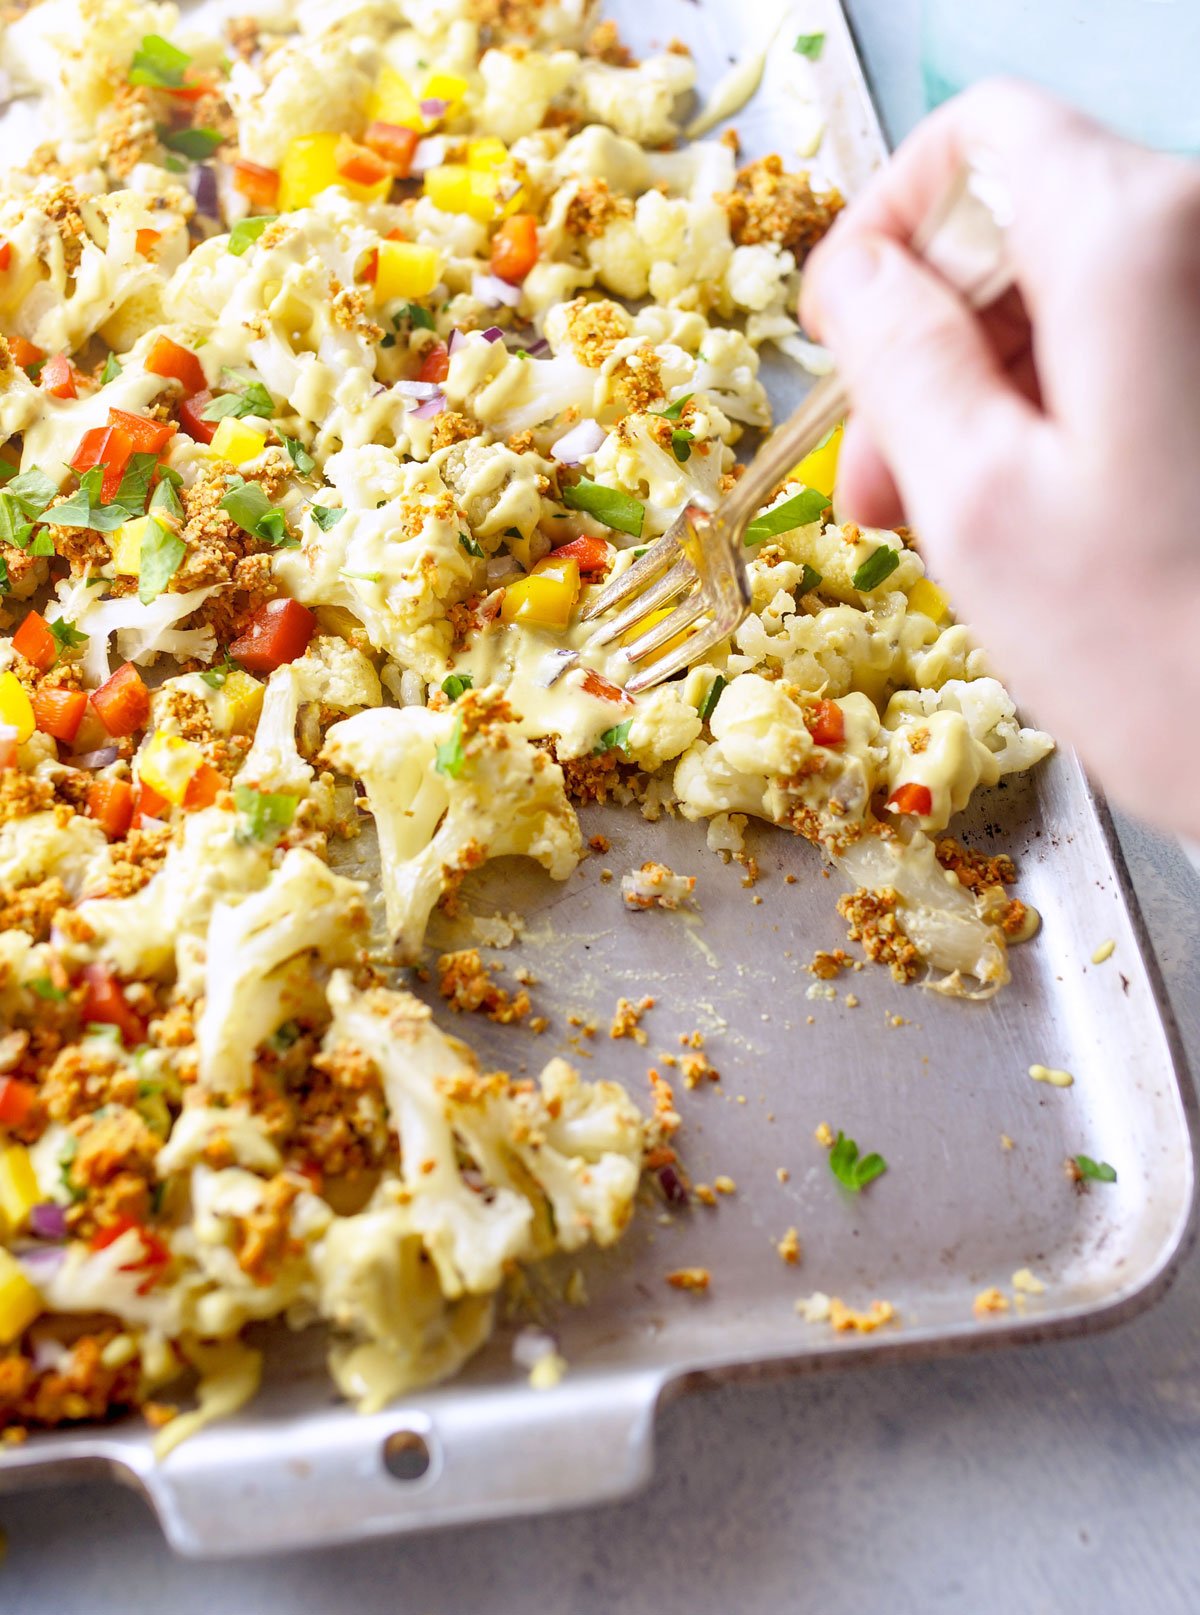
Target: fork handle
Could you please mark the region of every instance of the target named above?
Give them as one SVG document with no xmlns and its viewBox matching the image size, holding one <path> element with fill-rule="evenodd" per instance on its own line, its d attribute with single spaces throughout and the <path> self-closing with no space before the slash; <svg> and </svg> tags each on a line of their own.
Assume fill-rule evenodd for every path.
<svg viewBox="0 0 1200 1615">
<path fill-rule="evenodd" d="M 748 523 L 766 503 L 794 466 L 817 446 L 847 414 L 849 398 L 840 376 L 833 372 L 818 381 L 795 411 L 770 436 L 758 451 L 735 487 L 722 502 L 720 513 L 731 531 L 736 531 L 743 521 Z"/>
</svg>

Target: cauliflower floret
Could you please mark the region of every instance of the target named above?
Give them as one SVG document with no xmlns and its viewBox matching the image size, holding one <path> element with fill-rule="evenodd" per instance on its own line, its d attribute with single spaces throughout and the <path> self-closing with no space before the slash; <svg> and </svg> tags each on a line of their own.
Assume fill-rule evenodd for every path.
<svg viewBox="0 0 1200 1615">
<path fill-rule="evenodd" d="M 83 668 L 89 683 L 98 686 L 111 675 L 108 641 L 115 633 L 122 658 L 142 665 L 153 664 L 160 654 L 211 661 L 216 651 L 216 640 L 211 628 L 183 630 L 175 625 L 189 618 L 215 591 L 215 586 L 206 586 L 181 593 L 163 592 L 146 606 L 133 594 L 102 600 L 87 599 L 77 614 L 61 611 L 89 639 L 83 653 Z"/>
<path fill-rule="evenodd" d="M 564 91 L 576 76 L 580 65 L 575 52 L 559 50 L 549 55 L 534 51 L 512 51 L 493 49 L 485 52 L 478 64 L 484 87 L 483 99 L 475 114 L 476 126 L 508 144 L 539 127 L 552 101 Z"/>
<path fill-rule="evenodd" d="M 6 821 L 0 828 L 0 889 L 9 890 L 38 883 L 55 874 L 63 881 L 72 897 L 77 898 L 89 889 L 102 889 L 110 857 L 107 839 L 102 829 L 94 820 L 75 815 L 63 821 L 61 815 L 52 810 Z"/>
<path fill-rule="evenodd" d="M 908 724 L 922 724 L 938 713 L 961 713 L 972 737 L 992 755 L 999 776 L 1026 771 L 1054 750 L 1053 738 L 1041 731 L 1021 726 L 1011 696 L 995 678 L 981 677 L 966 681 L 951 678 L 938 689 L 905 690 L 894 694 L 883 717 L 886 728 L 897 730 Z"/>
<path fill-rule="evenodd" d="M 264 73 L 244 62 L 235 62 L 226 91 L 237 119 L 239 146 L 244 157 L 263 166 L 277 169 L 291 140 L 297 136 L 330 131 L 359 135 L 364 125 L 366 99 L 371 88 L 371 78 L 361 65 L 351 42 L 329 34 L 322 39 L 319 54 L 303 43 L 285 45 L 267 58 Z"/>
<path fill-rule="evenodd" d="M 276 555 L 275 572 L 289 595 L 312 604 L 343 606 L 362 622 L 373 645 L 406 666 L 433 667 L 443 661 L 452 635 L 445 610 L 484 583 L 484 560 L 471 554 L 469 527 L 455 499 L 434 465 L 399 461 L 394 451 L 374 446 L 335 453 L 326 464 L 326 473 L 348 513 L 326 532 L 307 521 L 301 547 Z M 424 640 L 413 639 L 424 628 Z"/>
<path fill-rule="evenodd" d="M 787 299 L 787 278 L 796 268 L 793 255 L 774 244 L 755 244 L 735 247 L 732 252 L 726 271 L 726 288 L 730 299 L 735 307 L 761 314 L 765 311 L 782 309 Z"/>
<path fill-rule="evenodd" d="M 456 498 L 467 520 L 470 533 L 491 553 L 498 545 L 499 537 L 514 530 L 527 539 L 539 525 L 545 508 L 537 479 L 548 478 L 554 469 L 550 462 L 533 453 L 517 453 L 502 444 L 487 445 L 474 438 L 437 452 L 430 461 Z"/>
<path fill-rule="evenodd" d="M 995 784 L 1000 772 L 992 753 L 972 733 L 970 724 L 960 711 L 936 710 L 924 717 L 906 722 L 899 712 L 892 715 L 897 724 L 890 738 L 887 768 L 888 787 L 893 790 L 908 785 L 923 786 L 929 791 L 930 812 L 914 815 L 925 831 L 944 829 L 953 815 L 964 808 L 977 786 Z"/>
<path fill-rule="evenodd" d="M 222 901 L 213 905 L 205 941 L 204 1006 L 197 1028 L 200 1084 L 205 1091 L 226 1094 L 246 1091 L 251 1083 L 254 1053 L 260 1043 L 288 1019 L 322 1013 L 323 999 L 316 963 L 331 966 L 351 963 L 367 923 L 362 884 L 333 874 L 313 853 L 301 848 L 291 848 L 263 888 L 237 902 Z"/>
<path fill-rule="evenodd" d="M 663 864 L 651 860 L 642 864 L 640 868 L 622 876 L 621 885 L 622 896 L 626 908 L 636 911 L 655 909 L 674 911 L 689 900 L 696 884 L 696 877 L 677 874 Z"/>
<path fill-rule="evenodd" d="M 650 179 L 649 166 L 645 152 L 636 142 L 615 133 L 604 124 L 592 123 L 568 140 L 553 164 L 554 180 L 558 183 L 573 177 L 592 181 L 603 180 L 612 192 L 633 197 L 645 190 Z"/>
<path fill-rule="evenodd" d="M 648 147 L 664 146 L 675 138 L 679 131 L 676 115 L 681 99 L 695 86 L 696 68 L 690 57 L 671 53 L 646 58 L 634 68 L 619 68 L 597 61 L 580 62 L 571 91 L 586 120 L 610 125 L 617 133 Z"/>
<path fill-rule="evenodd" d="M 334 636 L 316 638 L 303 656 L 274 670 L 268 679 L 252 747 L 238 775 L 238 784 L 251 784 L 267 790 L 304 794 L 311 786 L 315 770 L 297 751 L 296 726 L 302 703 L 316 703 L 346 713 L 380 705 L 383 697 L 379 679 L 367 657 Z"/>
<path fill-rule="evenodd" d="M 706 410 L 702 399 L 689 409 L 685 424 L 692 437 L 687 442 L 688 458 L 682 463 L 673 450 L 671 429 L 662 430 L 663 422 L 644 412 L 627 414 L 594 454 L 584 461 L 592 479 L 602 485 L 619 488 L 635 496 L 645 507 L 643 538 L 658 536 L 668 529 L 683 507 L 695 500 L 708 509 L 716 503 L 722 473 L 733 460 L 733 452 L 725 448 L 720 431 L 723 420 L 717 410 Z"/>
<path fill-rule="evenodd" d="M 697 709 L 683 697 L 676 684 L 662 684 L 638 697 L 625 744 L 629 756 L 642 769 L 651 773 L 664 763 L 681 755 L 700 736 L 702 725 Z"/>
<path fill-rule="evenodd" d="M 547 754 L 525 740 L 498 690 L 468 691 L 449 709 L 439 712 L 413 707 L 363 712 L 330 728 L 324 753 L 333 766 L 362 780 L 378 832 L 387 920 L 402 960 L 418 956 L 430 913 L 439 897 L 463 874 L 491 858 L 516 854 L 537 860 L 556 881 L 566 879 L 582 854 L 578 821 L 564 793 L 562 771 Z"/>
</svg>

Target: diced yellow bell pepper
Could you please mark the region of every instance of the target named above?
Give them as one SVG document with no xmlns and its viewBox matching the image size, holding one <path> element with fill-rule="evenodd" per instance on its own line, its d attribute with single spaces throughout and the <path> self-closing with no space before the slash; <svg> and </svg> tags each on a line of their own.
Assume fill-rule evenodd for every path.
<svg viewBox="0 0 1200 1615">
<path fill-rule="evenodd" d="M 843 425 L 838 423 L 822 442 L 793 468 L 791 475 L 827 497 L 832 498 L 835 487 L 838 463 L 843 434 Z"/>
<path fill-rule="evenodd" d="M 140 576 L 140 553 L 143 536 L 150 521 L 149 516 L 141 516 L 123 524 L 114 533 L 111 542 L 111 550 L 114 569 L 118 576 L 135 578 Z"/>
<path fill-rule="evenodd" d="M 448 112 L 453 112 L 465 98 L 469 88 L 468 81 L 459 75 L 440 72 L 434 72 L 428 78 L 422 91 L 422 100 L 436 99 L 448 102 Z"/>
<path fill-rule="evenodd" d="M 567 627 L 580 589 L 579 566 L 574 559 L 557 560 L 547 557 L 536 565 L 530 574 L 507 587 L 501 607 L 501 618 L 506 623 L 519 623 L 561 630 Z"/>
<path fill-rule="evenodd" d="M 226 732 L 232 734 L 252 734 L 257 724 L 263 703 L 264 689 L 263 684 L 241 669 L 235 669 L 228 674 L 221 692 L 224 699 L 223 716 L 223 726 Z"/>
<path fill-rule="evenodd" d="M 367 101 L 366 114 L 368 122 L 379 121 L 424 132 L 428 122 L 421 112 L 418 100 L 402 75 L 393 68 L 385 66 L 380 72 Z"/>
<path fill-rule="evenodd" d="M 241 420 L 228 415 L 219 422 L 209 449 L 214 456 L 235 466 L 241 466 L 257 458 L 267 446 L 267 437 Z"/>
<path fill-rule="evenodd" d="M 0 725 L 15 728 L 18 744 L 24 744 L 34 732 L 35 720 L 31 701 L 19 679 L 12 671 L 5 671 L 0 676 Z"/>
<path fill-rule="evenodd" d="M 7 1251 L 0 1248 L 0 1345 L 11 1345 L 43 1310 L 43 1302 L 37 1290 L 25 1275 L 17 1260 Z"/>
<path fill-rule="evenodd" d="M 495 171 L 503 167 L 509 160 L 509 152 L 505 144 L 496 137 L 483 137 L 470 140 L 467 144 L 467 167 L 475 171 Z"/>
<path fill-rule="evenodd" d="M 928 578 L 919 578 L 908 593 L 908 606 L 910 610 L 923 613 L 937 623 L 945 617 L 950 608 L 950 602 L 946 594 Z"/>
<path fill-rule="evenodd" d="M 399 299 L 411 300 L 425 298 L 438 283 L 441 271 L 440 256 L 437 249 L 412 242 L 385 240 L 379 242 L 375 288 L 376 301 L 381 303 Z"/>
<path fill-rule="evenodd" d="M 393 181 L 390 174 L 371 185 L 351 181 L 341 174 L 336 164 L 336 153 L 343 136 L 338 133 L 318 133 L 293 138 L 287 146 L 279 170 L 278 206 L 281 213 L 308 206 L 316 196 L 330 187 L 338 187 L 355 200 L 366 203 L 386 199 Z"/>
<path fill-rule="evenodd" d="M 138 779 L 177 807 L 183 803 L 191 779 L 205 762 L 205 756 L 200 746 L 179 736 L 156 733 L 138 754 L 137 765 Z"/>
<path fill-rule="evenodd" d="M 667 606 L 658 608 L 648 613 L 631 626 L 623 635 L 621 641 L 622 645 L 629 645 L 638 637 L 666 619 L 676 607 Z M 684 643 L 695 630 L 688 628 L 681 631 L 666 641 L 654 654 L 659 655 L 672 650 Z"/>
<path fill-rule="evenodd" d="M 0 1210 L 6 1230 L 10 1236 L 20 1231 L 34 1206 L 44 1200 L 28 1151 L 23 1144 L 10 1143 L 0 1151 Z"/>
<path fill-rule="evenodd" d="M 499 182 L 495 170 L 475 170 L 461 164 L 446 164 L 428 170 L 425 177 L 425 193 L 439 210 L 452 213 L 464 213 L 482 223 L 490 222 L 496 215 Z"/>
</svg>

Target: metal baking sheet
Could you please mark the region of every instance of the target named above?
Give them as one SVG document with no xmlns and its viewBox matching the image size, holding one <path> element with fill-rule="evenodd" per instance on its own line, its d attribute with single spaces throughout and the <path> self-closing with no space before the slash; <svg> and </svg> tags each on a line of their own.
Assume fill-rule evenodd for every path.
<svg viewBox="0 0 1200 1615">
<path fill-rule="evenodd" d="M 685 1158 L 694 1180 L 733 1179 L 737 1191 L 680 1215 L 648 1202 L 620 1248 L 584 1260 L 588 1306 L 555 1303 L 552 1282 L 537 1287 L 570 1369 L 557 1389 L 535 1393 L 511 1361 L 512 1324 L 456 1380 L 364 1418 L 335 1399 L 317 1337 L 270 1333 L 264 1390 L 240 1416 L 208 1430 L 156 1464 L 142 1423 L 38 1436 L 0 1458 L 0 1487 L 108 1471 L 145 1492 L 174 1548 L 191 1555 L 227 1555 L 299 1547 L 600 1501 L 629 1493 L 652 1472 L 655 1412 L 661 1398 L 708 1376 L 853 1364 L 1079 1332 L 1127 1317 L 1161 1291 L 1190 1237 L 1193 1198 L 1192 1120 L 1180 1052 L 1105 810 L 1066 753 L 981 800 L 958 828 L 970 844 L 1015 855 L 1021 896 L 1044 915 L 1041 936 L 1012 954 L 1013 984 L 987 1005 L 944 1000 L 870 969 L 840 979 L 834 999 L 809 998 L 811 954 L 844 940 L 833 904 L 839 888 L 808 844 L 762 827 L 749 837 L 763 877 L 753 889 L 705 848 L 704 826 L 644 820 L 636 810 L 589 810 L 584 828 L 613 842 L 561 887 L 516 863 L 489 869 L 473 893 L 477 911 L 526 914 L 526 935 L 493 959 L 534 973 L 534 1007 L 552 1021 L 542 1038 L 465 1017 L 454 1024 L 488 1062 L 533 1070 L 557 1051 L 647 1097 L 647 1067 L 697 1029 L 722 1079 L 689 1092 L 676 1080 Z M 795 161 L 793 131 L 812 119 L 776 70 L 794 29 L 827 33 L 825 51 L 809 77 L 830 125 L 819 162 L 853 191 L 882 156 L 882 139 L 837 0 L 790 8 L 758 97 L 733 120 L 750 155 L 776 148 Z M 723 0 L 609 5 L 635 47 L 682 37 L 694 48 L 708 87 L 775 10 Z M 623 912 L 616 876 L 652 855 L 698 878 L 699 915 Z M 823 1121 L 885 1155 L 890 1169 L 865 1195 L 847 1196 L 833 1182 L 813 1130 Z M 797 1315 L 795 1301 L 820 1290 L 861 1308 L 878 1296 L 893 1303 L 898 1321 L 868 1336 L 838 1335 Z M 617 997 L 654 996 L 645 1046 L 607 1036 Z M 1115 1165 L 1119 1181 L 1081 1194 L 1064 1174 L 1064 1159 L 1081 1152 Z M 417 1479 L 394 1478 L 384 1461 L 398 1441 L 422 1441 L 430 1463 Z M 690 1264 L 712 1271 L 707 1296 L 682 1295 L 664 1284 L 666 1271 Z M 973 1297 L 991 1284 L 1006 1290 L 1009 1311 L 976 1318 Z M 1033 1062 L 1070 1070 L 1075 1085 L 1059 1090 L 1029 1080 Z M 1047 1287 L 1016 1306 L 1010 1276 L 1027 1266 Z M 803 1246 L 799 1265 L 785 1266 L 774 1245 L 793 1226 Z M 800 383 L 776 366 L 772 389 L 781 408 Z M 1111 939 L 1112 958 L 1094 966 L 1091 955 Z M 569 1017 L 599 1023 L 590 1038 Z"/>
</svg>

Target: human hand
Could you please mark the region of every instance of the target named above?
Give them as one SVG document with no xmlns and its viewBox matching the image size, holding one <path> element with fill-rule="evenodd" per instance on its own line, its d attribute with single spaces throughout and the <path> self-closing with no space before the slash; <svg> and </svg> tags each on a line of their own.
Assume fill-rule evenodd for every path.
<svg viewBox="0 0 1200 1615">
<path fill-rule="evenodd" d="M 994 80 L 969 90 L 927 119 L 809 258 L 801 301 L 806 329 L 832 348 L 855 405 L 840 454 L 838 512 L 869 525 L 912 524 L 930 568 L 1041 723 L 1075 745 L 1113 798 L 1163 826 L 1200 836 L 1200 748 L 1192 737 L 1200 710 L 1200 180 L 1200 167 L 1129 145 L 1030 86 Z M 1010 193 L 1015 214 L 1008 235 L 1017 288 L 981 318 L 907 248 L 912 231 L 964 160 L 979 155 Z"/>
</svg>

